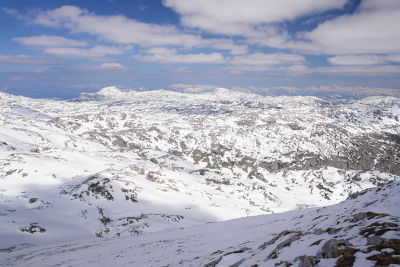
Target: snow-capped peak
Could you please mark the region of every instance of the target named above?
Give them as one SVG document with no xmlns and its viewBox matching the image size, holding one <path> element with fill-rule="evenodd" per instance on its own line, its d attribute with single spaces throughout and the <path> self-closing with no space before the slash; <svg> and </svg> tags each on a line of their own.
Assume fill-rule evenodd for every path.
<svg viewBox="0 0 400 267">
<path fill-rule="evenodd" d="M 97 92 L 95 94 L 107 97 L 112 97 L 112 98 L 124 96 L 123 95 L 126 93 L 122 91 L 122 90 L 115 86 L 108 86 L 110 87 L 105 87 L 101 89 Z"/>
<path fill-rule="evenodd" d="M 212 94 L 216 95 L 220 95 L 221 96 L 226 95 L 231 93 L 231 90 L 225 88 L 219 87 L 221 88 L 217 88 L 212 91 Z"/>
<path fill-rule="evenodd" d="M 110 87 L 105 87 L 94 93 L 81 93 L 77 99 L 75 100 L 80 101 L 91 101 L 110 100 L 125 100 L 131 98 L 131 94 L 135 94 L 135 91 L 130 90 L 132 91 L 123 90 L 119 88 L 116 86 L 108 86 Z"/>
</svg>

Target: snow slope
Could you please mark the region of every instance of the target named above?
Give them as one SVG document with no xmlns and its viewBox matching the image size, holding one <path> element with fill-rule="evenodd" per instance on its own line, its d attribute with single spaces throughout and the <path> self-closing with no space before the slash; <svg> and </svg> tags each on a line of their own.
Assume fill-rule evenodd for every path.
<svg viewBox="0 0 400 267">
<path fill-rule="evenodd" d="M 346 199 L 350 194 L 398 179 L 400 174 L 400 117 L 399 99 L 390 97 L 375 97 L 358 100 L 326 100 L 314 97 L 265 97 L 226 90 L 222 88 L 203 94 L 180 93 L 160 90 L 148 92 L 123 91 L 111 86 L 93 94 L 84 94 L 73 102 L 45 99 L 32 99 L 0 93 L 0 249 L 20 244 L 51 244 L 55 242 L 91 239 L 95 242 L 109 238 L 136 237 L 152 232 L 168 230 L 255 215 L 268 214 L 336 204 Z"/>
<path fill-rule="evenodd" d="M 400 263 L 400 209 L 398 208 L 400 192 L 400 185 L 397 181 L 368 190 L 352 196 L 347 200 L 334 206 L 237 219 L 229 221 L 146 234 L 141 236 L 97 241 L 83 241 L 44 246 L 24 246 L 12 248 L 0 254 L 0 263 L 11 266 L 173 266 L 290 266 L 358 266 L 362 267 Z"/>
</svg>

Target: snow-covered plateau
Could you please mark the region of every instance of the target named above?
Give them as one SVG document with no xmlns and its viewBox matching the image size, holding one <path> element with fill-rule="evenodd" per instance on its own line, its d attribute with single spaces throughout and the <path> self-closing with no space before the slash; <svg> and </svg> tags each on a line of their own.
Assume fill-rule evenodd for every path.
<svg viewBox="0 0 400 267">
<path fill-rule="evenodd" d="M 356 100 L 309 97 L 267 97 L 220 88 L 208 93 L 181 93 L 163 90 L 139 92 L 107 87 L 96 93 L 87 93 L 74 100 L 32 99 L 0 92 L 0 265 L 31 266 L 245 266 L 386 266 L 400 264 L 400 99 L 392 97 L 372 97 Z"/>
</svg>

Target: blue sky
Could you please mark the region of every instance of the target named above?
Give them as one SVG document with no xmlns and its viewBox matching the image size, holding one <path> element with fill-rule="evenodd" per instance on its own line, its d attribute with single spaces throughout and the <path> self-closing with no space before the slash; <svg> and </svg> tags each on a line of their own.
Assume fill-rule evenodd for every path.
<svg viewBox="0 0 400 267">
<path fill-rule="evenodd" d="M 55 97 L 68 98 L 76 96 L 81 92 L 95 91 L 103 87 L 113 85 L 129 88 L 144 88 L 151 89 L 166 88 L 175 89 L 184 87 L 209 88 L 217 86 L 232 88 L 252 88 L 256 91 L 271 92 L 279 88 L 285 88 L 291 92 L 307 91 L 316 94 L 335 91 L 398 92 L 400 81 L 400 31 L 396 30 L 400 22 L 400 0 L 283 0 L 279 1 L 271 0 L 135 0 L 58 0 L 26 0 L 10 1 L 0 0 L 0 90 L 12 93 L 35 97 Z"/>
</svg>

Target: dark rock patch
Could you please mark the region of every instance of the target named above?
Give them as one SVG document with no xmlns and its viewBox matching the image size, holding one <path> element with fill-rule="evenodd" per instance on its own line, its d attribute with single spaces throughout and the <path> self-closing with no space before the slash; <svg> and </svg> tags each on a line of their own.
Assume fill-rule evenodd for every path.
<svg viewBox="0 0 400 267">
<path fill-rule="evenodd" d="M 46 229 L 42 227 L 37 223 L 31 223 L 30 225 L 25 227 L 21 227 L 20 230 L 22 232 L 27 232 L 32 234 L 37 233 L 43 233 L 47 230 Z"/>
</svg>

